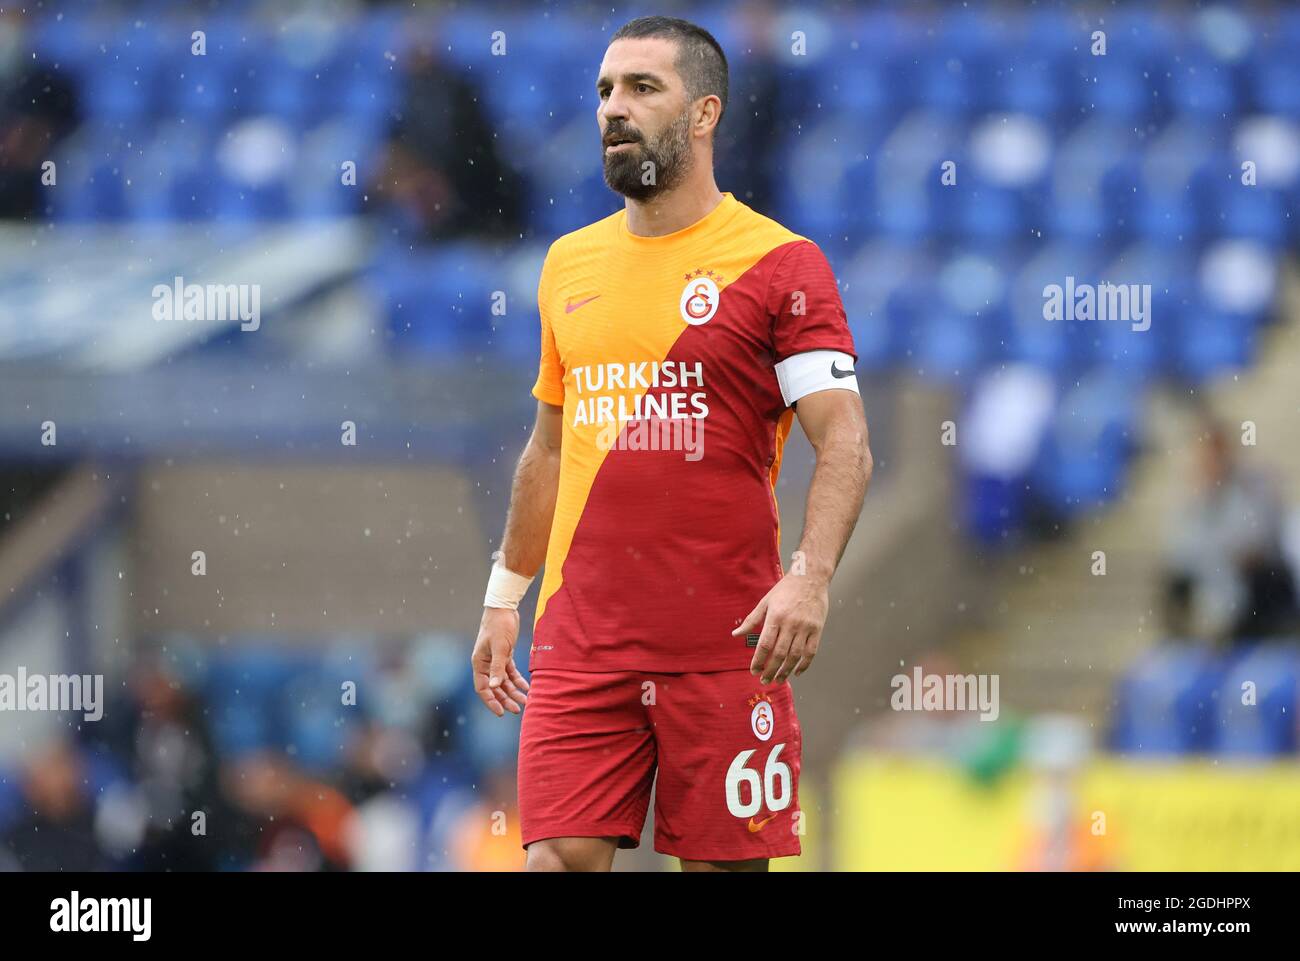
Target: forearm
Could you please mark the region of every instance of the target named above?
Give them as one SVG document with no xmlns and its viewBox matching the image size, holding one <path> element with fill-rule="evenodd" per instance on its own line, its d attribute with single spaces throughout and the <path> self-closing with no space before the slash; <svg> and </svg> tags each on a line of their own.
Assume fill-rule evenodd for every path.
<svg viewBox="0 0 1300 961">
<path fill-rule="evenodd" d="M 798 549 L 802 554 L 802 569 L 808 575 L 829 583 L 856 525 L 873 468 L 865 425 L 842 424 L 831 427 L 816 450 L 816 463 L 810 485 L 805 512 L 804 532 Z"/>
<path fill-rule="evenodd" d="M 534 577 L 544 562 L 556 504 L 560 469 L 560 450 L 547 448 L 535 435 L 524 449 L 514 476 L 506 525 L 502 540 L 500 562 L 509 570 L 527 577 Z"/>
</svg>

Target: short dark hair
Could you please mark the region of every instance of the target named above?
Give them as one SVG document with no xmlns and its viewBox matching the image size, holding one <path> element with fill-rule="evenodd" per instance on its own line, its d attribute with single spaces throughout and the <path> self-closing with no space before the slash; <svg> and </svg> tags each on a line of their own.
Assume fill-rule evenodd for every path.
<svg viewBox="0 0 1300 961">
<path fill-rule="evenodd" d="M 632 20 L 617 30 L 611 38 L 611 43 L 621 39 L 666 38 L 676 42 L 679 48 L 674 65 L 683 79 L 688 95 L 692 101 L 711 94 L 718 96 L 721 104 L 719 122 L 725 111 L 728 100 L 728 64 L 723 50 L 713 35 L 703 28 L 683 19 L 661 16 L 647 16 Z"/>
</svg>

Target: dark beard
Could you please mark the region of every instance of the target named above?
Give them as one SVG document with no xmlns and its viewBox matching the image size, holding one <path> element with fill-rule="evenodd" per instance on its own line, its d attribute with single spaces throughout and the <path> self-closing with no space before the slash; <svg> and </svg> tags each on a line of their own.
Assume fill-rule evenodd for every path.
<svg viewBox="0 0 1300 961">
<path fill-rule="evenodd" d="M 684 111 L 654 142 L 639 141 L 635 150 L 614 154 L 606 154 L 602 145 L 604 179 L 609 188 L 627 198 L 644 202 L 679 185 L 690 170 L 692 159 L 689 140 L 690 117 L 688 111 Z M 654 182 L 645 184 L 642 178 L 648 172 L 644 166 L 647 161 L 653 164 Z"/>
</svg>

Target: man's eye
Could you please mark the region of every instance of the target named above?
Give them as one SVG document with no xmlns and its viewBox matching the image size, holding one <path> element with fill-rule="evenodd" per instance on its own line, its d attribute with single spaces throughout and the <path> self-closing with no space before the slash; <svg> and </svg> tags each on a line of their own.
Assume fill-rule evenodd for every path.
<svg viewBox="0 0 1300 961">
<path fill-rule="evenodd" d="M 637 84 L 636 88 L 638 92 L 647 92 L 651 89 L 647 85 L 643 84 Z"/>
<path fill-rule="evenodd" d="M 609 94 L 609 89 L 603 89 L 598 91 L 599 98 L 603 100 L 608 98 Z"/>
</svg>

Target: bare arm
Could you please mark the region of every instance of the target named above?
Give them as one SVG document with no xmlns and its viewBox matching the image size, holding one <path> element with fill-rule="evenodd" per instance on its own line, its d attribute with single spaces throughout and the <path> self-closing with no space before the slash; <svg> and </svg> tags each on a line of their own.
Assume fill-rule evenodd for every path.
<svg viewBox="0 0 1300 961">
<path fill-rule="evenodd" d="M 499 560 L 509 571 L 533 578 L 544 563 L 558 492 L 562 427 L 562 408 L 539 401 L 536 424 L 516 469 Z M 485 607 L 471 659 L 475 690 L 488 708 L 499 717 L 507 711 L 518 714 L 526 703 L 528 684 L 514 663 L 513 653 L 520 626 L 518 610 L 502 607 Z"/>
<path fill-rule="evenodd" d="M 750 669 L 764 684 L 779 683 L 806 671 L 818 649 L 829 606 L 829 583 L 856 525 L 872 470 L 867 424 L 858 392 L 831 388 L 806 395 L 798 401 L 797 416 L 817 455 L 805 511 L 805 524 L 799 552 L 789 572 L 768 593 L 733 633 L 740 634 L 753 630 L 761 621 L 763 627 Z"/>
<path fill-rule="evenodd" d="M 828 584 L 841 558 L 857 522 L 873 468 L 866 419 L 859 394 L 846 390 L 827 390 L 807 395 L 798 402 L 797 417 L 816 454 L 816 463 L 807 498 L 804 529 L 799 548 L 809 576 Z"/>
<path fill-rule="evenodd" d="M 501 562 L 510 570 L 525 576 L 535 576 L 544 561 L 555 509 L 559 479 L 563 408 L 539 401 L 535 427 L 523 452 L 515 472 L 506 524 L 501 546 Z"/>
</svg>

